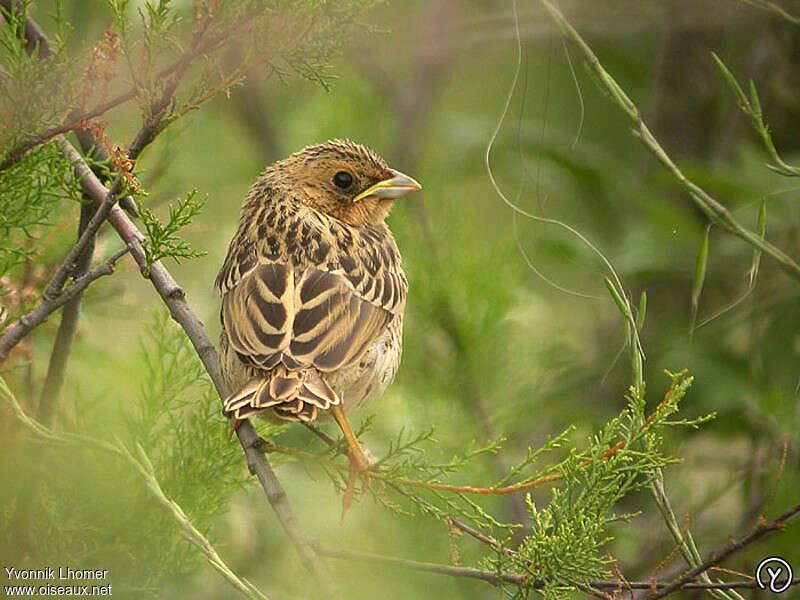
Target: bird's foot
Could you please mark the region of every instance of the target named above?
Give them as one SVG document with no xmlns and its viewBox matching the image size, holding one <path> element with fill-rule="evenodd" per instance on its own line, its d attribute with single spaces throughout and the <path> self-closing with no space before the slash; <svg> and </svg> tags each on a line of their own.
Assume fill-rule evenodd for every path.
<svg viewBox="0 0 800 600">
<path fill-rule="evenodd" d="M 348 481 L 343 497 L 342 506 L 341 522 L 343 522 L 346 514 L 352 504 L 356 483 L 359 477 L 362 477 L 365 484 L 369 484 L 368 469 L 375 465 L 378 461 L 368 450 L 360 446 L 348 448 L 347 455 L 350 462 Z"/>
<path fill-rule="evenodd" d="M 362 446 L 355 448 L 348 448 L 347 455 L 350 462 L 350 468 L 351 472 L 355 471 L 357 476 L 364 473 L 371 467 L 377 464 L 378 460 L 372 455 L 370 451 Z"/>
</svg>

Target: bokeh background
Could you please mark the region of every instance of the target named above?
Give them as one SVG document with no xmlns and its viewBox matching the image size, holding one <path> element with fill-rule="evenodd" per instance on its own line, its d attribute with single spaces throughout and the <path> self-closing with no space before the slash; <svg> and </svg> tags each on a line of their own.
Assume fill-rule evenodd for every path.
<svg viewBox="0 0 800 600">
<path fill-rule="evenodd" d="M 207 256 L 168 266 L 216 340 L 219 302 L 211 290 L 249 185 L 266 165 L 308 144 L 343 137 L 364 143 L 422 183 L 425 191 L 398 203 L 389 220 L 403 254 L 410 285 L 403 363 L 394 386 L 366 412 L 375 416 L 365 444 L 379 454 L 402 427 L 415 431 L 436 427 L 430 457 L 446 457 L 487 440 L 505 438 L 503 452 L 477 460 L 458 483 L 486 484 L 550 436 L 574 424 L 576 440 L 585 439 L 623 408 L 631 375 L 620 314 L 605 289 L 601 262 L 573 234 L 513 214 L 491 187 L 483 158 L 509 92 L 512 103 L 491 151 L 490 164 L 503 192 L 524 210 L 569 224 L 591 240 L 615 267 L 633 299 L 646 289 L 649 303 L 643 333 L 649 401 L 654 407 L 669 383 L 661 371 L 688 368 L 696 380 L 683 408 L 688 418 L 715 411 L 718 418 L 695 431 L 676 431 L 667 446 L 683 462 L 666 470 L 667 487 L 681 523 L 691 527 L 702 554 L 751 529 L 765 509 L 772 515 L 798 501 L 800 424 L 800 305 L 797 284 L 764 257 L 752 292 L 747 290 L 752 248 L 716 228 L 711 229 L 707 273 L 694 332 L 690 334 L 692 282 L 707 220 L 630 132 L 626 118 L 595 85 L 576 50 L 566 46 L 537 2 L 518 2 L 522 60 L 518 86 L 510 92 L 517 57 L 513 3 L 442 0 L 385 3 L 373 8 L 332 68 L 337 77 L 329 90 L 298 77 L 268 78 L 258 75 L 174 124 L 146 151 L 138 164 L 152 210 L 163 217 L 168 203 L 195 187 L 208 203 L 184 236 Z M 796 183 L 767 170 L 765 153 L 710 56 L 715 51 L 741 81 L 753 78 L 777 146 L 786 161 L 799 160 L 800 29 L 775 15 L 734 0 L 560 2 L 563 11 L 640 108 L 658 139 L 683 169 L 752 229 L 766 198 L 768 238 L 792 256 L 800 255 L 800 195 Z M 34 518 L 37 535 L 25 542 L 5 531 L 0 550 L 5 564 L 61 564 L 110 569 L 116 597 L 228 598 L 234 593 L 206 564 L 173 567 L 148 549 L 153 510 L 144 494 L 132 504 L 136 480 L 121 477 L 119 464 L 89 451 L 62 450 L 47 460 L 45 510 Z M 124 261 L 116 275 L 90 288 L 62 399 L 61 425 L 97 423 L 111 432 L 124 426 L 126 409 L 151 386 L 154 375 L 146 360 L 161 304 L 130 261 Z M 339 523 L 340 501 L 328 480 L 314 470 L 278 457 L 278 472 L 306 531 L 329 545 L 447 563 L 452 542 L 443 523 L 418 516 L 396 516 L 365 498 Z M 231 493 L 213 519 L 212 537 L 230 565 L 275 599 L 319 597 L 258 487 L 250 482 Z M 352 598 L 496 598 L 502 594 L 483 583 L 341 561 L 329 562 L 335 578 Z M 608 550 L 628 579 L 648 578 L 674 545 L 647 492 L 638 492 L 619 509 L 642 514 L 615 529 Z M 21 357 L 5 374 L 23 404 L 35 404 L 58 318 L 34 334 L 29 358 Z M 4 411 L 0 425 L 11 449 L 1 452 L 2 522 L 13 515 L 15 491 L 31 473 L 18 424 Z M 751 575 L 760 558 L 778 554 L 800 567 L 800 535 L 796 526 L 742 552 L 729 566 Z M 66 3 L 76 49 L 91 45 L 111 23 L 104 2 Z M 115 143 L 127 144 L 140 123 L 135 105 L 109 114 L 107 132 Z M 245 479 L 244 457 L 224 442 L 224 422 L 214 413 L 215 441 L 206 451 L 230 454 L 229 479 Z M 78 208 L 66 205 L 48 234 L 70 240 Z M 302 449 L 314 445 L 308 432 L 296 426 L 281 434 L 280 443 Z M 476 564 L 485 548 L 464 537 L 456 540 L 463 564 Z M 500 498 L 485 505 L 501 518 L 514 519 L 519 502 Z M 196 494 L 202 494 L 206 473 L 193 473 Z M 119 242 L 107 231 L 100 247 L 114 250 Z M 33 12 L 46 29 L 47 1 Z M 779 486 L 775 487 L 784 446 L 788 451 Z M 662 567 L 663 574 L 682 568 L 678 559 Z M 545 489 L 532 494 L 538 504 L 549 499 Z M 781 5 L 800 14 L 800 2 Z M 173 552 L 191 554 L 184 541 Z M 41 258 L 57 265 L 60 254 Z"/>
</svg>

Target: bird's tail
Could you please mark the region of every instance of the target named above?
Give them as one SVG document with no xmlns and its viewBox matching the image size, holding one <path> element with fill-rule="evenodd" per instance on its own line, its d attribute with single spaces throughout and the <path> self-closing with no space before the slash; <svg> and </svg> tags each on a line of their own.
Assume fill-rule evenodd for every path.
<svg viewBox="0 0 800 600">
<path fill-rule="evenodd" d="M 327 410 L 332 406 L 340 404 L 340 398 L 322 378 L 316 369 L 290 370 L 280 364 L 265 377 L 252 379 L 241 388 L 226 398 L 223 403 L 223 409 L 226 415 L 233 419 L 240 420 L 245 419 L 265 409 L 272 408 L 279 418 L 290 421 L 313 422 L 316 418 L 319 410 Z"/>
</svg>

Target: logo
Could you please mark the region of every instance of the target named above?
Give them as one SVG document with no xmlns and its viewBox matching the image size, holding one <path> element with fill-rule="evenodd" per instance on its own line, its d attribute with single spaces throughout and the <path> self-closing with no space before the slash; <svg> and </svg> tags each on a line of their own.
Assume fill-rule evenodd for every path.
<svg viewBox="0 0 800 600">
<path fill-rule="evenodd" d="M 792 585 L 793 572 L 789 563 L 780 557 L 767 557 L 758 564 L 755 575 L 758 586 L 762 589 L 768 589 L 775 594 L 779 594 L 787 590 Z"/>
</svg>

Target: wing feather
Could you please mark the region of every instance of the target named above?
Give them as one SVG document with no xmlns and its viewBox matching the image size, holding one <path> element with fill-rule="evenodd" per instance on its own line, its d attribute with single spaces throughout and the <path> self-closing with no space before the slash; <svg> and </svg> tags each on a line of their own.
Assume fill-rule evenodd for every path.
<svg viewBox="0 0 800 600">
<path fill-rule="evenodd" d="M 321 371 L 333 371 L 357 361 L 366 350 L 384 331 L 394 314 L 379 304 L 374 303 L 355 288 L 344 274 L 311 267 L 300 269 L 277 263 L 263 263 L 252 269 L 223 298 L 222 320 L 232 347 L 242 358 L 254 366 L 272 368 L 279 361 L 291 369 L 315 367 Z M 364 277 L 374 284 L 380 280 L 381 291 L 369 295 L 382 300 L 382 286 L 391 284 L 391 278 Z"/>
</svg>

